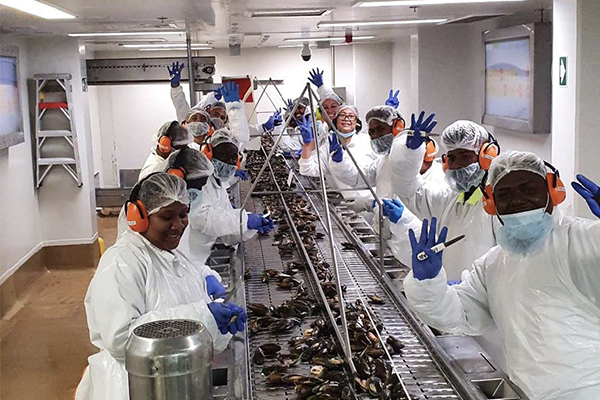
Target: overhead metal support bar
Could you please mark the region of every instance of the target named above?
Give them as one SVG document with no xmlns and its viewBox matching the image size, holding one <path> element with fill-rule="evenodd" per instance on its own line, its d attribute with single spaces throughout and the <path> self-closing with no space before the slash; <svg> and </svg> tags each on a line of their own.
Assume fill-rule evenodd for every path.
<svg viewBox="0 0 600 400">
<path fill-rule="evenodd" d="M 190 102 L 189 104 L 193 105 L 196 104 L 195 75 L 195 68 L 193 68 L 192 57 L 192 51 L 191 42 L 192 44 L 191 34 L 190 23 L 186 21 L 186 42 L 187 58 L 187 62 L 188 68 L 187 68 L 189 80 Z"/>
</svg>

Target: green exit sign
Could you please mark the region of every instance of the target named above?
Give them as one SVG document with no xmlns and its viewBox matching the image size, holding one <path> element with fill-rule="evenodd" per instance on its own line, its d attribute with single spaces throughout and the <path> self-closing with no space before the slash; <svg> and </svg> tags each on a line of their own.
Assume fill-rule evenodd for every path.
<svg viewBox="0 0 600 400">
<path fill-rule="evenodd" d="M 568 86 L 567 85 L 567 58 L 568 57 L 564 56 L 559 58 L 559 86 L 564 87 Z"/>
</svg>

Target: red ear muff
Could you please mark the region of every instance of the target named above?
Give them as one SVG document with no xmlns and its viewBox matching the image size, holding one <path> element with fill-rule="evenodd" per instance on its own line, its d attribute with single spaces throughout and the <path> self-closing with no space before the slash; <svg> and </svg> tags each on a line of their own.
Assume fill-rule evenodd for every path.
<svg viewBox="0 0 600 400">
<path fill-rule="evenodd" d="M 435 158 L 437 154 L 438 149 L 437 147 L 437 143 L 432 139 L 428 139 L 426 145 L 426 151 L 424 157 L 424 161 L 427 162 L 432 162 Z"/>
<path fill-rule="evenodd" d="M 161 136 L 159 139 L 158 144 L 159 150 L 164 153 L 170 153 L 172 149 L 172 141 L 170 137 L 166 136 Z"/>
<path fill-rule="evenodd" d="M 492 160 L 498 156 L 499 152 L 499 148 L 495 142 L 490 142 L 492 143 L 487 143 L 482 146 L 479 153 L 479 157 L 478 161 L 480 166 L 483 170 L 488 171 L 490 167 Z"/>
<path fill-rule="evenodd" d="M 167 173 L 178 177 L 185 180 L 185 175 L 186 173 L 184 168 L 182 167 L 172 167 L 174 168 L 169 168 L 167 171 Z"/>
<path fill-rule="evenodd" d="M 208 160 L 212 160 L 213 155 L 212 150 L 212 146 L 208 143 L 203 143 L 201 147 L 200 152 L 206 156 Z"/>
<path fill-rule="evenodd" d="M 491 186 L 487 184 L 483 192 L 482 203 L 485 212 L 490 215 L 496 215 L 496 208 L 493 196 L 493 192 Z"/>
<path fill-rule="evenodd" d="M 566 195 L 566 189 L 562 181 L 555 171 L 550 173 L 547 173 L 546 177 L 549 195 L 553 206 L 556 206 L 560 204 L 565 201 Z"/>
<path fill-rule="evenodd" d="M 404 119 L 400 118 L 399 119 L 395 119 L 392 126 L 392 132 L 393 136 L 396 136 L 402 132 L 405 128 L 405 123 Z"/>
<path fill-rule="evenodd" d="M 133 201 L 128 201 L 126 205 L 126 214 L 127 224 L 131 230 L 136 232 L 141 233 L 145 232 L 148 228 L 148 216 L 144 206 L 140 200 L 135 200 Z"/>
<path fill-rule="evenodd" d="M 444 173 L 448 168 L 448 159 L 446 154 L 443 154 L 442 157 L 442 166 Z"/>
</svg>

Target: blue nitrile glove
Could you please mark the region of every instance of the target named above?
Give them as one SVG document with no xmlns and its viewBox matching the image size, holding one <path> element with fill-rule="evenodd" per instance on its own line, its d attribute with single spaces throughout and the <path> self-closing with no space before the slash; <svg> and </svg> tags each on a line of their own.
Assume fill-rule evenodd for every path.
<svg viewBox="0 0 600 400">
<path fill-rule="evenodd" d="M 430 133 L 437 124 L 437 121 L 434 122 L 435 114 L 430 114 L 428 118 L 424 122 L 425 111 L 421 111 L 419 117 L 415 122 L 415 114 L 412 114 L 411 119 L 411 123 L 410 130 L 414 131 L 414 136 L 410 136 L 407 138 L 406 145 L 409 148 L 415 150 L 419 148 L 425 140 L 425 137 L 421 136 L 421 132 Z"/>
<path fill-rule="evenodd" d="M 230 320 L 228 327 L 228 331 L 233 335 L 239 332 L 244 330 L 244 325 L 247 320 L 247 316 L 244 310 L 236 305 L 232 303 L 226 303 L 225 306 L 232 311 L 232 315 L 236 317 L 233 322 Z"/>
<path fill-rule="evenodd" d="M 261 217 L 261 226 L 258 230 L 259 235 L 260 234 L 266 234 L 272 231 L 274 227 L 274 224 L 272 220 L 267 218 Z"/>
<path fill-rule="evenodd" d="M 431 226 L 428 231 L 428 221 L 424 218 L 421 233 L 420 239 L 417 243 L 414 230 L 409 229 L 409 237 L 412 249 L 412 262 L 413 276 L 418 280 L 432 279 L 436 277 L 442 268 L 442 252 L 433 253 L 430 248 L 441 243 L 445 242 L 447 234 L 447 227 L 442 228 L 439 236 L 436 241 L 436 228 L 437 220 L 434 216 L 431 221 Z M 424 251 L 429 258 L 422 261 L 418 260 L 417 255 Z"/>
<path fill-rule="evenodd" d="M 600 189 L 597 184 L 585 177 L 584 175 L 578 174 L 576 177 L 580 183 L 576 182 L 572 182 L 571 184 L 574 189 L 580 196 L 584 198 L 587 203 L 590 210 L 596 217 L 600 218 Z"/>
<path fill-rule="evenodd" d="M 306 144 L 313 142 L 312 121 L 311 115 L 306 115 L 296 120 L 299 129 L 302 136 L 303 143 Z"/>
<path fill-rule="evenodd" d="M 396 223 L 401 219 L 404 209 L 404 205 L 400 201 L 396 199 L 389 200 L 387 199 L 382 199 L 383 207 L 382 211 L 384 216 L 388 217 L 391 222 Z"/>
<path fill-rule="evenodd" d="M 447 282 L 448 286 L 452 286 L 461 284 L 463 282 L 460 280 L 448 280 Z"/>
<path fill-rule="evenodd" d="M 399 105 L 399 101 L 398 97 L 399 93 L 399 90 L 396 91 L 394 95 L 393 90 L 392 88 L 389 93 L 389 97 L 388 98 L 385 102 L 385 105 L 390 106 L 396 109 Z"/>
<path fill-rule="evenodd" d="M 209 309 L 213 315 L 218 328 L 221 334 L 226 334 L 229 332 L 229 328 L 230 322 L 233 316 L 233 313 L 231 309 L 227 307 L 224 303 L 220 302 L 212 302 L 208 304 Z"/>
<path fill-rule="evenodd" d="M 245 171 L 241 169 L 237 169 L 234 174 L 234 176 L 244 181 L 246 181 L 249 179 L 248 175 Z"/>
<path fill-rule="evenodd" d="M 324 71 L 320 71 L 317 67 L 316 72 L 315 69 L 309 72 L 310 77 L 308 79 L 310 82 L 318 88 L 322 86 L 323 84 L 323 75 Z"/>
<path fill-rule="evenodd" d="M 215 90 L 214 91 L 214 96 L 217 101 L 221 100 L 222 96 L 223 98 L 222 88 L 220 87 Z"/>
<path fill-rule="evenodd" d="M 240 100 L 239 93 L 239 85 L 232 81 L 228 81 L 230 82 L 227 82 L 221 86 L 221 92 L 223 96 L 224 101 L 228 103 L 232 102 L 236 102 Z"/>
<path fill-rule="evenodd" d="M 273 229 L 274 225 L 272 220 L 264 217 L 263 215 L 254 213 L 248 213 L 248 220 L 247 225 L 248 229 L 257 230 L 260 234 L 264 234 L 269 232 Z"/>
<path fill-rule="evenodd" d="M 286 104 L 286 108 L 285 106 L 284 109 L 286 112 L 291 112 L 291 111 L 293 108 L 294 104 L 292 100 L 290 99 L 288 99 Z"/>
<path fill-rule="evenodd" d="M 268 132 L 269 131 L 273 130 L 275 126 L 277 126 L 281 125 L 283 121 L 281 115 L 281 109 L 279 109 L 272 115 L 269 118 L 262 126 L 264 130 Z"/>
<path fill-rule="evenodd" d="M 302 153 L 302 152 L 301 148 L 299 151 L 298 149 L 295 153 L 295 158 L 300 158 Z"/>
<path fill-rule="evenodd" d="M 181 73 L 185 66 L 182 62 L 181 64 L 178 62 L 174 62 L 171 68 L 167 67 L 170 77 L 171 86 L 176 87 L 180 85 Z"/>
<path fill-rule="evenodd" d="M 218 298 L 225 297 L 225 289 L 216 277 L 212 275 L 208 275 L 205 279 L 206 283 L 207 294 L 214 299 Z"/>
<path fill-rule="evenodd" d="M 337 139 L 336 133 L 332 133 L 329 138 L 329 153 L 330 151 L 332 161 L 338 163 L 342 162 L 343 158 L 343 152 L 342 148 Z"/>
</svg>

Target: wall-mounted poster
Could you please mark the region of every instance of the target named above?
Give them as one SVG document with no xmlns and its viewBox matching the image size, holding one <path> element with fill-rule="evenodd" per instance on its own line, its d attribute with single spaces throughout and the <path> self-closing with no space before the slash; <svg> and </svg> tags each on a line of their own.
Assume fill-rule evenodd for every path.
<svg viewBox="0 0 600 400">
<path fill-rule="evenodd" d="M 0 46 L 0 149 L 6 148 L 24 141 L 23 123 L 23 118 L 20 105 L 18 79 L 18 49 L 14 46 Z"/>
</svg>

